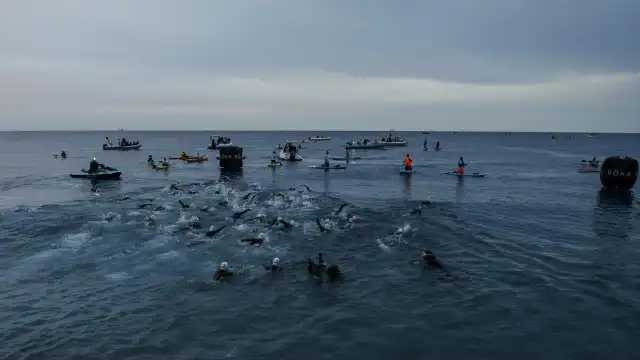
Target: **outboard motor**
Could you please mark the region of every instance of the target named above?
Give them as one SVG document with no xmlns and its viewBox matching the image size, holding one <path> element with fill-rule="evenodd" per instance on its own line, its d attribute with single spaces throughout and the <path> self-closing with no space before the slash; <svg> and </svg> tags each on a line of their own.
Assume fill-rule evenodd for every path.
<svg viewBox="0 0 640 360">
<path fill-rule="evenodd" d="M 639 167 L 638 161 L 634 158 L 622 156 L 614 156 L 605 159 L 601 167 L 600 178 L 602 186 L 608 189 L 616 189 L 629 190 L 634 186 L 637 180 Z"/>
</svg>

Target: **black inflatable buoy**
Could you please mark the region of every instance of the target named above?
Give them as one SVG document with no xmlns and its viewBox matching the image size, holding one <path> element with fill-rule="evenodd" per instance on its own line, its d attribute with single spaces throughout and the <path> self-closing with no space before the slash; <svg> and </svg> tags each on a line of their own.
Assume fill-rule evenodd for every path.
<svg viewBox="0 0 640 360">
<path fill-rule="evenodd" d="M 621 156 L 607 157 L 602 164 L 600 174 L 600 178 L 602 186 L 608 189 L 616 189 L 629 190 L 634 186 L 637 180 L 639 165 L 637 160 L 633 158 Z"/>
<path fill-rule="evenodd" d="M 219 157 L 219 163 L 220 167 L 229 170 L 233 170 L 242 169 L 244 156 L 243 155 L 243 148 L 236 146 L 231 146 L 227 147 L 223 147 L 219 149 L 220 156 Z"/>
</svg>

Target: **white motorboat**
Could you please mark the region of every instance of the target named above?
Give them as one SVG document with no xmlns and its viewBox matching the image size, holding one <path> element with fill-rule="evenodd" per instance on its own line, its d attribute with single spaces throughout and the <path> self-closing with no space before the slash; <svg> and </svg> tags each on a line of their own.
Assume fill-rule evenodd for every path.
<svg viewBox="0 0 640 360">
<path fill-rule="evenodd" d="M 311 141 L 326 141 L 331 139 L 331 137 L 319 136 L 312 136 L 308 138 L 310 142 Z"/>
<path fill-rule="evenodd" d="M 221 136 L 217 135 L 212 135 L 211 137 L 210 135 L 210 140 L 211 144 L 207 147 L 207 149 L 214 150 L 221 148 L 234 146 L 233 145 L 231 139 L 228 137 Z"/>
<path fill-rule="evenodd" d="M 281 161 L 302 161 L 303 159 L 297 151 L 289 152 L 284 149 L 282 150 L 281 150 L 278 156 Z"/>
</svg>

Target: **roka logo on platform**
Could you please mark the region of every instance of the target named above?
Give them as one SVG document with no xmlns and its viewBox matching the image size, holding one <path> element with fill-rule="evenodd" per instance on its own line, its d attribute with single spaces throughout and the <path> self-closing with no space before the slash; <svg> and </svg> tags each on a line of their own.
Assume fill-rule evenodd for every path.
<svg viewBox="0 0 640 360">
<path fill-rule="evenodd" d="M 634 176 L 630 173 L 632 172 L 626 171 L 627 172 L 620 170 L 608 170 L 607 174 L 611 176 L 619 177 L 620 176 L 630 177 Z M 637 174 L 636 175 L 637 177 Z"/>
</svg>

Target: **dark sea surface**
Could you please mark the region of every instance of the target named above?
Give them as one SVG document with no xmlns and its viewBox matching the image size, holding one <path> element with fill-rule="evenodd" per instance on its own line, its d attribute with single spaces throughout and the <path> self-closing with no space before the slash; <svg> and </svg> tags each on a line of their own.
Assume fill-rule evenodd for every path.
<svg viewBox="0 0 640 360">
<path fill-rule="evenodd" d="M 550 134 L 432 133 L 428 139 L 431 145 L 439 139 L 443 151 L 422 151 L 423 134 L 397 133 L 410 141 L 408 147 L 356 152 L 370 159 L 357 160 L 344 171 L 324 171 L 308 168 L 321 163 L 326 150 L 343 157 L 345 141 L 364 136 L 379 138 L 383 133 L 322 133 L 333 140 L 303 145 L 303 161 L 272 170 L 265 167 L 276 144 L 317 134 L 286 132 L 227 133 L 247 156 L 242 174 L 225 180 L 215 160 L 216 152 L 206 150 L 209 132 L 55 132 L 0 133 L 0 359 L 13 359 L 565 359 L 639 359 L 637 342 L 640 330 L 640 205 L 608 198 L 601 193 L 598 173 L 576 173 L 581 159 L 619 155 L 640 158 L 640 135 L 563 135 L 552 141 Z M 327 262 L 341 265 L 345 280 L 329 284 L 307 276 L 305 258 L 322 251 Z M 97 183 L 68 176 L 86 167 L 92 157 L 123 172 L 122 181 Z M 181 151 L 211 155 L 209 163 L 187 164 L 175 160 L 170 171 L 155 171 L 146 164 L 146 156 L 177 156 Z M 142 151 L 120 152 L 100 150 L 103 138 L 122 136 L 142 142 Z M 409 263 L 424 249 L 431 249 L 444 264 L 444 271 Z M 465 171 L 486 173 L 487 177 L 459 179 L 440 173 L 453 170 L 460 155 L 471 163 Z M 227 261 L 239 274 L 227 283 L 216 283 L 211 278 L 221 261 Z M 254 231 L 269 239 L 263 247 L 243 248 L 237 242 Z M 404 153 L 412 153 L 417 172 L 409 176 L 398 174 Z M 277 255 L 286 269 L 275 276 L 263 268 Z M 270 226 L 274 215 L 292 221 L 293 230 Z M 203 237 L 207 228 L 231 224 L 213 238 Z M 332 226 L 330 232 L 322 234 L 314 222 L 317 216 Z M 247 206 L 253 210 L 235 222 L 226 218 Z M 168 186 L 177 182 L 194 193 L 173 193 Z M 408 214 L 424 200 L 432 201 L 418 216 Z M 65 161 L 52 156 L 63 148 L 70 155 Z M 197 215 L 203 229 L 190 228 Z M 337 216 L 336 212 L 342 203 L 350 204 Z M 142 203 L 154 203 L 151 209 L 139 207 Z M 183 210 L 177 200 L 192 206 Z M 198 210 L 208 204 L 210 213 Z M 248 192 L 258 193 L 243 200 Z"/>
</svg>

